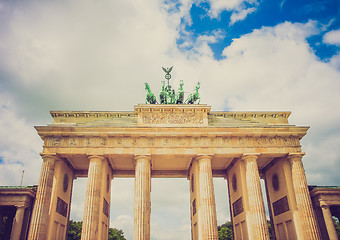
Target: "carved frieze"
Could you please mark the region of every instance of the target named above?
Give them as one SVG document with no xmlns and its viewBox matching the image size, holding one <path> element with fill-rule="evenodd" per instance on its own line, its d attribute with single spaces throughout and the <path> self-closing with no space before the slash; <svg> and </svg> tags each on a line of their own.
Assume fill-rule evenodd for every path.
<svg viewBox="0 0 340 240">
<path fill-rule="evenodd" d="M 203 124 L 204 114 L 199 112 L 143 112 L 141 116 L 143 125 L 144 124 L 174 124 L 178 125 L 193 124 Z"/>
<path fill-rule="evenodd" d="M 111 148 L 128 148 L 149 147 L 162 148 L 190 148 L 201 147 L 224 148 L 245 148 L 268 147 L 266 148 L 275 147 L 300 147 L 299 138 L 290 136 L 291 137 L 235 137 L 237 136 L 229 137 L 218 137 L 202 136 L 198 137 L 182 136 L 153 136 L 149 137 L 145 136 L 125 136 L 97 137 L 51 137 L 45 137 L 45 147 L 58 148 L 76 148 L 89 147 L 98 148 L 102 147 Z"/>
</svg>

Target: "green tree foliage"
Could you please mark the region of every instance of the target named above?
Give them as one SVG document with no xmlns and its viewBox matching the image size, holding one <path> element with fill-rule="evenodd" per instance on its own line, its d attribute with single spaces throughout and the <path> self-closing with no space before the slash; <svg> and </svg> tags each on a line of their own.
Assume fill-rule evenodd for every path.
<svg viewBox="0 0 340 240">
<path fill-rule="evenodd" d="M 219 226 L 218 227 L 218 234 L 219 240 L 233 240 L 232 225 L 230 221 L 228 221 L 228 222 Z M 270 236 L 270 239 L 273 239 L 272 234 L 270 221 L 267 221 L 268 225 L 269 232 Z M 340 224 L 339 226 L 339 231 L 340 229 Z"/>
<path fill-rule="evenodd" d="M 218 227 L 218 234 L 219 240 L 233 240 L 232 227 L 231 222 L 228 222 L 219 226 Z"/>
<path fill-rule="evenodd" d="M 2 224 L 1 222 L 0 236 L 0 240 L 4 239 L 5 227 L 5 226 L 7 222 L 7 216 L 6 216 L 2 218 L 1 217 Z"/>
<path fill-rule="evenodd" d="M 126 237 L 125 239 L 123 231 L 115 228 L 109 228 L 108 239 L 111 240 L 126 240 Z"/>
<path fill-rule="evenodd" d="M 333 219 L 335 226 L 338 237 L 340 240 L 340 224 L 339 219 L 338 219 L 334 217 L 333 218 Z"/>
<path fill-rule="evenodd" d="M 67 232 L 67 240 L 81 240 L 82 222 L 82 221 L 77 222 L 70 219 Z M 108 239 L 109 240 L 127 240 L 125 239 L 123 231 L 115 228 L 109 228 Z"/>
<path fill-rule="evenodd" d="M 268 227 L 270 240 L 273 240 L 274 239 L 272 235 L 272 228 L 271 223 L 268 219 L 267 221 Z"/>
<path fill-rule="evenodd" d="M 70 240 L 79 240 L 81 239 L 82 223 L 83 222 L 78 222 L 71 220 L 69 222 L 67 234 L 67 239 Z"/>
</svg>

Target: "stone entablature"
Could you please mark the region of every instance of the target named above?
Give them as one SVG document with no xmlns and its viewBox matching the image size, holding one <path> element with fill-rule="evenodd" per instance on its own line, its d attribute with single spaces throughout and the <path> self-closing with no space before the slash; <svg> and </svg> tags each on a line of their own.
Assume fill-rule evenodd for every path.
<svg viewBox="0 0 340 240">
<path fill-rule="evenodd" d="M 0 186 L 0 231 L 3 238 L 1 239 L 7 239 L 16 240 L 27 239 L 28 228 L 30 220 L 30 218 L 36 195 L 37 186 L 28 186 L 24 187 L 20 186 L 15 186 L 11 187 L 5 186 Z M 3 217 L 7 217 L 6 221 L 3 221 Z"/>
<path fill-rule="evenodd" d="M 310 193 L 315 211 L 318 219 L 319 226 L 321 231 L 322 239 L 338 239 L 338 235 L 335 227 L 333 221 L 333 216 L 340 218 L 340 187 L 310 186 Z"/>
<path fill-rule="evenodd" d="M 285 156 L 289 153 L 296 153 L 301 152 L 300 140 L 306 133 L 309 127 L 299 127 L 288 124 L 289 112 L 211 112 L 209 106 L 203 105 L 148 105 L 142 104 L 135 106 L 135 112 L 50 112 L 54 120 L 52 125 L 36 127 L 38 133 L 44 141 L 44 148 L 43 153 L 50 154 L 56 154 L 64 158 L 75 170 L 77 176 L 83 176 L 86 172 L 88 161 L 87 156 L 94 154 L 99 154 L 108 158 L 116 176 L 132 176 L 124 171 L 132 171 L 134 167 L 133 156 L 137 154 L 152 155 L 152 176 L 167 176 L 186 177 L 191 160 L 198 154 L 207 154 L 212 155 L 212 166 L 214 176 L 222 176 L 231 161 L 245 153 L 256 153 L 261 154 L 258 164 L 260 169 L 265 167 L 272 159 Z"/>
<path fill-rule="evenodd" d="M 219 126 L 223 127 L 234 126 L 253 126 L 258 125 L 262 126 L 275 125 L 288 125 L 288 118 L 291 112 L 239 112 L 227 111 L 229 112 L 210 111 L 211 107 L 203 104 L 197 105 L 149 105 L 142 104 L 135 106 L 135 112 L 111 111 L 50 111 L 53 118 L 53 124 L 72 125 L 112 126 L 123 127 L 146 126 L 169 127 L 196 127 Z"/>
<path fill-rule="evenodd" d="M 264 147 L 268 148 L 285 147 L 300 147 L 300 136 L 277 136 L 273 137 L 263 136 L 228 136 L 206 136 L 208 135 L 194 136 L 182 135 L 172 136 L 175 134 L 166 134 L 166 136 L 149 136 L 141 134 L 121 134 L 117 133 L 117 136 L 98 137 L 92 136 L 87 136 L 86 132 L 83 136 L 49 136 L 46 132 L 44 147 L 51 148 L 82 148 L 86 147 L 91 148 L 104 148 L 102 147 L 111 148 L 195 148 L 208 147 L 216 149 L 217 148 L 249 148 Z"/>
<path fill-rule="evenodd" d="M 339 205 L 340 207 L 340 187 L 338 186 L 330 187 L 332 186 L 310 186 L 310 192 L 313 202 L 314 206 L 318 206 L 316 207 L 322 206 L 323 203 L 331 206 L 332 205 Z"/>
<path fill-rule="evenodd" d="M 32 205 L 32 201 L 35 197 L 36 193 L 33 189 L 37 188 L 35 187 L 30 188 L 28 187 L 9 187 L 1 186 L 0 189 L 0 206 L 9 206 L 24 207 L 28 207 Z"/>
</svg>

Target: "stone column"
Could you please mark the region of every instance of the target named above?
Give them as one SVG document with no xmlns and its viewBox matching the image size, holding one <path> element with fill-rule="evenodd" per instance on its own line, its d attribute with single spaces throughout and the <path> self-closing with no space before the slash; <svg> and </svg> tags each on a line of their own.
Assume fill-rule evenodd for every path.
<svg viewBox="0 0 340 240">
<path fill-rule="evenodd" d="M 81 240 L 87 240 L 100 239 L 100 236 L 98 234 L 100 211 L 101 182 L 102 174 L 102 163 L 105 157 L 96 155 L 91 155 L 93 156 L 89 156 L 89 164 L 87 186 L 84 213 L 83 220 Z"/>
<path fill-rule="evenodd" d="M 303 239 L 309 239 L 307 240 L 317 239 L 321 239 L 317 221 L 315 215 L 312 205 L 311 199 L 304 170 L 302 163 L 302 159 L 303 153 L 292 153 L 294 154 L 289 154 L 288 159 L 290 160 L 292 173 L 292 180 L 295 196 L 297 209 L 299 213 L 300 219 L 299 223 L 300 227 L 300 232 L 302 233 Z"/>
<path fill-rule="evenodd" d="M 257 161 L 259 154 L 246 154 L 241 157 L 244 161 L 246 170 L 246 185 L 248 197 L 249 214 L 247 214 L 247 223 L 248 229 L 249 239 L 269 239 L 269 232 L 266 217 L 263 199 L 261 188 L 258 168 Z"/>
<path fill-rule="evenodd" d="M 150 194 L 151 190 L 151 169 L 150 156 L 140 155 L 135 157 L 135 178 L 134 213 L 134 240 L 150 240 L 150 224 L 151 202 L 151 198 Z"/>
<path fill-rule="evenodd" d="M 11 235 L 11 240 L 20 240 L 20 237 L 22 230 L 23 219 L 24 217 L 26 207 L 22 206 L 18 207 L 17 208 L 16 213 L 14 218 L 13 223 Z"/>
<path fill-rule="evenodd" d="M 208 155 L 203 155 L 198 157 L 197 156 L 198 166 L 199 191 L 198 216 L 198 234 L 200 240 L 210 240 L 214 239 L 217 240 L 218 238 L 216 211 L 214 192 L 212 173 L 211 162 L 212 157 Z"/>
<path fill-rule="evenodd" d="M 320 201 L 320 206 L 322 210 L 323 215 L 325 223 L 329 237 L 329 239 L 334 240 L 338 239 L 338 237 L 335 226 L 333 221 L 332 216 L 330 209 L 330 206 L 325 203 L 326 202 Z"/>
<path fill-rule="evenodd" d="M 48 154 L 41 154 L 43 161 L 41 169 L 40 177 L 37 191 L 36 196 L 34 208 L 32 214 L 28 239 L 35 240 L 46 240 L 47 238 L 49 218 L 49 213 L 53 183 L 53 180 L 55 164 L 58 159 L 56 155 Z"/>
</svg>

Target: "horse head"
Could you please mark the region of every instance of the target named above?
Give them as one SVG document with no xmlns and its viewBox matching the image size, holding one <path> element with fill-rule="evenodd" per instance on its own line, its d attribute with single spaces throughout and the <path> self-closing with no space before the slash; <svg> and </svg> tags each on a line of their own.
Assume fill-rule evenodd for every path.
<svg viewBox="0 0 340 240">
<path fill-rule="evenodd" d="M 149 84 L 147 83 L 145 83 L 145 90 L 150 90 Z"/>
</svg>

